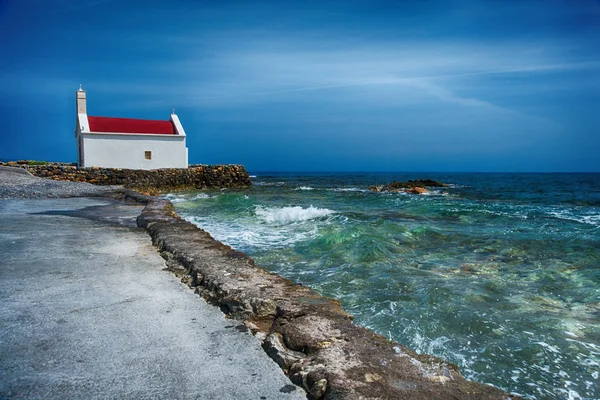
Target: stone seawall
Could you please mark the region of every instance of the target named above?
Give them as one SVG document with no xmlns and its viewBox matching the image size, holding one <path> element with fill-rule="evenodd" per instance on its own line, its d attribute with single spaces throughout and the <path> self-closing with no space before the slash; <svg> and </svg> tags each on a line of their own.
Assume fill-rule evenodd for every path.
<svg viewBox="0 0 600 400">
<path fill-rule="evenodd" d="M 192 165 L 186 169 L 132 170 L 128 169 L 92 167 L 88 168 L 79 168 L 75 164 L 57 163 L 37 163 L 29 161 L 0 163 L 5 166 L 18 167 L 28 170 L 32 175 L 55 180 L 67 181 L 86 182 L 98 185 L 121 185 L 149 194 L 155 194 L 178 190 L 188 190 L 210 188 L 238 188 L 251 186 L 249 175 L 243 165 L 217 165 L 213 166 L 199 165 Z"/>
<path fill-rule="evenodd" d="M 175 213 L 170 201 L 146 197 L 147 205 L 138 219 L 138 225 L 147 229 L 170 269 L 208 301 L 219 306 L 231 318 L 242 320 L 248 329 L 262 340 L 264 350 L 289 376 L 292 381 L 306 390 L 310 399 L 408 399 L 415 400 L 448 399 L 499 400 L 518 398 L 493 387 L 466 380 L 456 366 L 435 357 L 416 353 L 401 345 L 352 323 L 352 316 L 343 311 L 338 300 L 323 297 L 315 291 L 256 266 L 252 258 L 213 239 L 209 233 L 182 219 Z M 137 195 L 133 195 L 137 201 L 144 201 Z"/>
</svg>

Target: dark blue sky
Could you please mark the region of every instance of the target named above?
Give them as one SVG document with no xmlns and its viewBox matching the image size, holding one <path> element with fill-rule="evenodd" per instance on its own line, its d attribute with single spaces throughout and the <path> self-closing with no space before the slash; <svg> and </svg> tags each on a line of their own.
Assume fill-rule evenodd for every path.
<svg viewBox="0 0 600 400">
<path fill-rule="evenodd" d="M 496 1 L 266 1 L 262 2 L 117 0 L 0 0 L 0 111 L 2 115 L 0 158 L 76 161 L 75 122 L 75 92 L 81 82 L 87 91 L 89 115 L 166 119 L 174 107 L 187 132 L 191 163 L 244 163 L 250 171 L 270 170 L 403 171 L 600 171 L 600 0 Z"/>
</svg>

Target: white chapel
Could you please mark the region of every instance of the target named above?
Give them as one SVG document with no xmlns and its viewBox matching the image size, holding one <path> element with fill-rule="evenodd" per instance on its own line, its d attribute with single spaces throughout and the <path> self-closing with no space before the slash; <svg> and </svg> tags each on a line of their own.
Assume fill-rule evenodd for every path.
<svg viewBox="0 0 600 400">
<path fill-rule="evenodd" d="M 77 118 L 75 134 L 78 145 L 78 166 L 83 167 L 92 167 L 138 169 L 181 168 L 188 168 L 188 150 L 186 146 L 186 135 L 180 120 L 173 110 L 169 120 L 151 120 L 94 116 L 87 116 L 86 93 L 80 86 L 76 93 L 76 100 Z"/>
</svg>

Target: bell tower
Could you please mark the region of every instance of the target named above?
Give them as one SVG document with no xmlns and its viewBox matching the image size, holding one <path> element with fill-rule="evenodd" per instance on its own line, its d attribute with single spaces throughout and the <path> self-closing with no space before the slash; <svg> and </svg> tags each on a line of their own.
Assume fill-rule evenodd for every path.
<svg viewBox="0 0 600 400">
<path fill-rule="evenodd" d="M 82 134 L 86 129 L 89 133 L 89 125 L 87 117 L 87 113 L 86 94 L 85 90 L 83 90 L 81 84 L 80 87 L 76 92 L 76 121 L 75 136 L 77 140 L 78 148 L 78 167 L 84 167 L 85 163 L 83 144 L 83 138 Z"/>
<path fill-rule="evenodd" d="M 77 90 L 76 95 L 76 100 L 77 114 L 87 114 L 86 103 L 86 92 L 82 88 L 80 84 L 80 88 Z"/>
</svg>

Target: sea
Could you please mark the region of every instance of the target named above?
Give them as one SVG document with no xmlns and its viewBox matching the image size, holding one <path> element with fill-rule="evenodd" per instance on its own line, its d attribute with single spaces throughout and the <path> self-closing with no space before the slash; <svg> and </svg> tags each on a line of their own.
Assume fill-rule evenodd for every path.
<svg viewBox="0 0 600 400">
<path fill-rule="evenodd" d="M 527 399 L 600 399 L 600 173 L 547 173 L 541 174 L 483 173 L 260 173 L 252 175 L 253 186 L 247 189 L 182 192 L 167 195 L 178 214 L 210 233 L 213 237 L 252 256 L 258 265 L 341 301 L 343 308 L 355 316 L 355 322 L 421 353 L 431 354 L 458 365 L 465 377 L 501 388 Z M 376 193 L 367 189 L 372 185 L 427 178 L 447 183 L 449 187 L 433 188 L 426 194 Z"/>
</svg>

